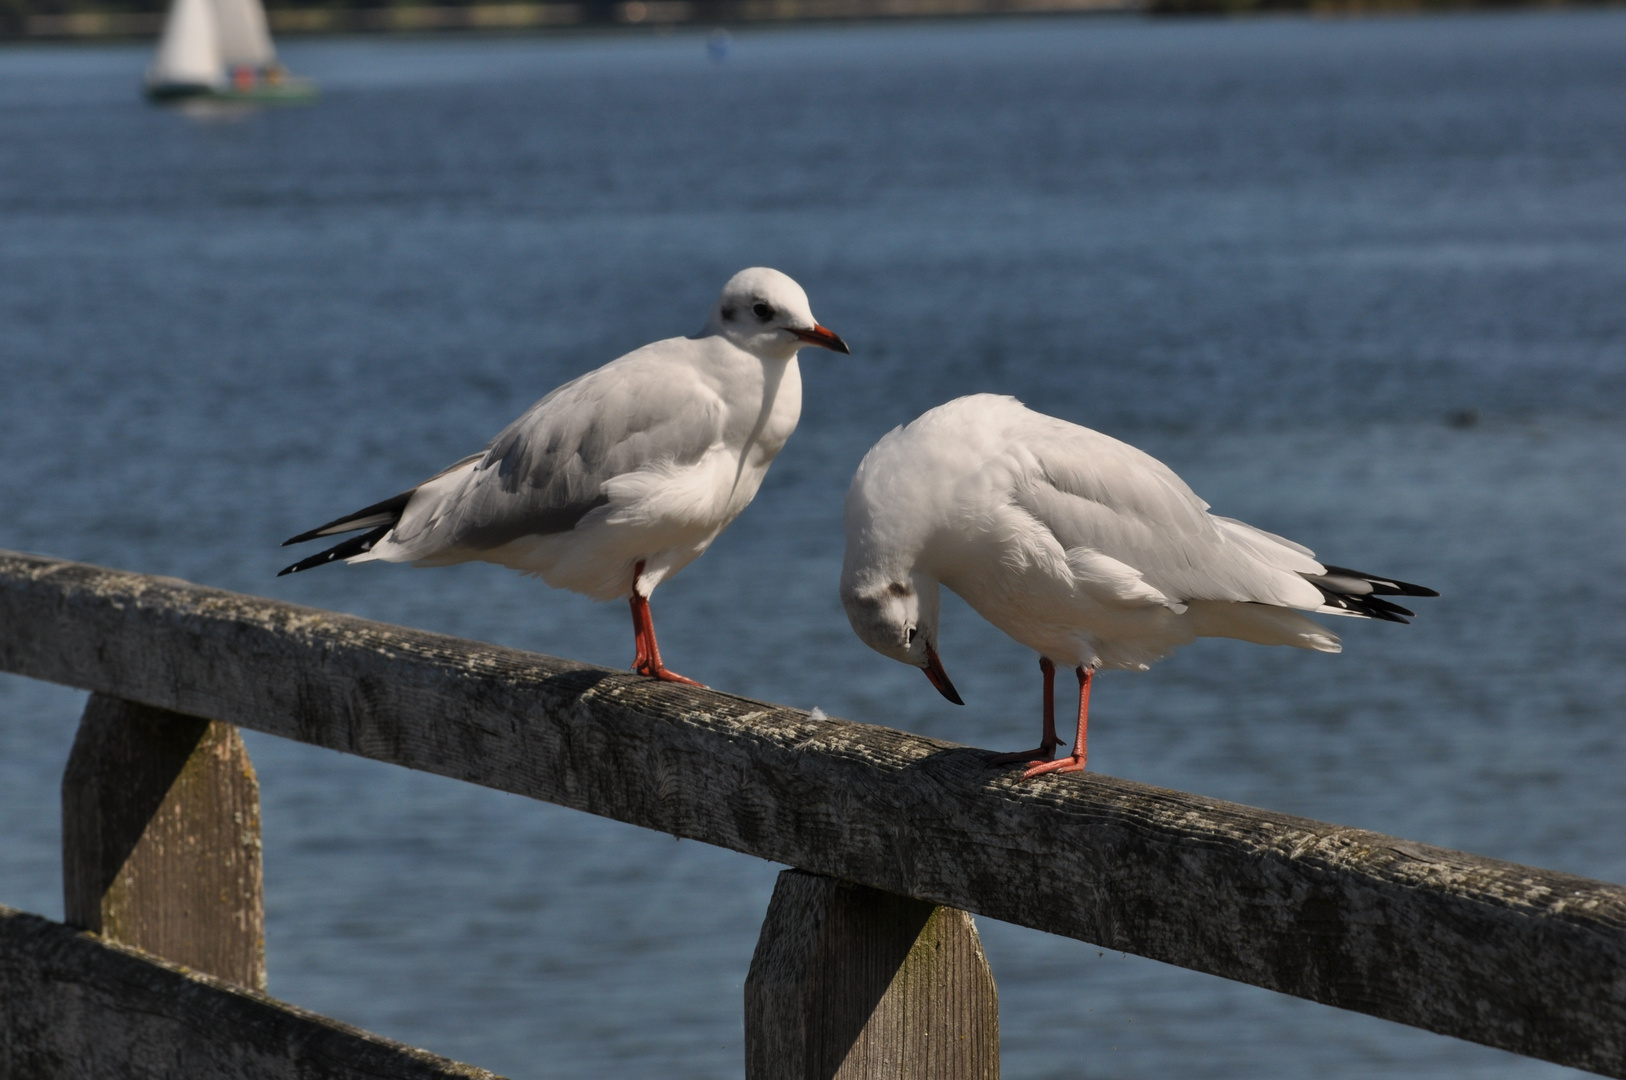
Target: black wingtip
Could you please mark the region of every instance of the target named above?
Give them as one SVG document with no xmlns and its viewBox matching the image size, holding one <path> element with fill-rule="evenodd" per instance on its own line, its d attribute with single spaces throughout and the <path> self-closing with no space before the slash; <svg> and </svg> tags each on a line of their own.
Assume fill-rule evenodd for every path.
<svg viewBox="0 0 1626 1080">
<path fill-rule="evenodd" d="M 418 489 L 414 488 L 323 524 L 313 529 L 294 536 L 281 543 L 284 547 L 359 529 L 375 527 L 386 519 L 392 524 L 399 520 L 406 506 Z"/>
<path fill-rule="evenodd" d="M 277 572 L 277 577 L 300 572 L 367 552 L 393 528 L 393 524 L 379 526 L 363 534 L 349 538 L 333 547 L 310 556 Z"/>
<path fill-rule="evenodd" d="M 1325 578 L 1307 578 L 1321 591 L 1325 605 L 1350 614 L 1382 621 L 1408 623 L 1415 613 L 1374 593 L 1352 594 L 1339 591 L 1325 583 Z"/>
<path fill-rule="evenodd" d="M 1373 595 L 1398 595 L 1422 597 L 1437 597 L 1441 595 L 1435 590 L 1415 584 L 1351 569 L 1327 564 L 1324 569 L 1327 575 L 1351 577 L 1366 581 L 1373 586 Z"/>
</svg>

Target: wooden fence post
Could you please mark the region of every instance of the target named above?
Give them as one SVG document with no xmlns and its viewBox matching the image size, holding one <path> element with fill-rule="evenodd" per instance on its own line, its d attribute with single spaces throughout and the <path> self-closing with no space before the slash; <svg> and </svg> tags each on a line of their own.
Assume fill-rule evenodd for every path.
<svg viewBox="0 0 1626 1080">
<path fill-rule="evenodd" d="M 236 727 L 94 693 L 86 706 L 64 776 L 62 789 L 65 921 L 173 962 L 256 991 L 265 989 L 262 882 L 258 784 Z"/>
<path fill-rule="evenodd" d="M 973 922 L 967 913 L 798 870 L 780 873 L 745 984 L 746 1079 L 760 1080 L 997 1080 L 999 1074 L 998 995 Z"/>
</svg>

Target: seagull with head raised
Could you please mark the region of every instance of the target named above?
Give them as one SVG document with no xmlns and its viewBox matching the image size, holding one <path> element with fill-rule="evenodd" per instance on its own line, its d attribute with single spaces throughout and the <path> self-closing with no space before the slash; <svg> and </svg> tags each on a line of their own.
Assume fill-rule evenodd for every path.
<svg viewBox="0 0 1626 1080">
<path fill-rule="evenodd" d="M 937 654 L 940 588 L 945 585 L 1006 634 L 1039 653 L 1043 682 L 1043 732 L 1038 749 L 995 757 L 995 763 L 1028 762 L 1026 777 L 1085 769 L 1089 693 L 1094 672 L 1103 669 L 1143 669 L 1200 636 L 1223 637 L 1337 653 L 1339 638 L 1300 611 L 1402 622 L 1414 614 L 1385 597 L 1439 595 L 1429 588 L 1320 563 L 1305 546 L 1216 514 L 1167 465 L 1107 435 L 1030 410 L 1011 397 L 982 394 L 949 401 L 880 439 L 859 465 L 846 499 L 846 548 L 840 588 L 848 619 L 860 639 L 885 656 L 921 668 L 945 698 L 963 704 Z M 1057 761 L 1053 679 L 1057 663 L 1076 669 L 1080 695 L 1073 753 Z"/>
<path fill-rule="evenodd" d="M 480 452 L 464 458 L 416 487 L 296 536 L 287 545 L 350 532 L 359 534 L 280 571 L 291 574 L 338 560 L 408 562 L 424 567 L 483 560 L 539 576 L 548 584 L 602 600 L 629 597 L 635 634 L 634 670 L 657 679 L 694 683 L 663 666 L 647 601 L 657 585 L 697 558 L 754 497 L 773 459 L 796 427 L 802 401 L 797 351 L 809 344 L 848 354 L 846 342 L 814 319 L 804 290 L 783 272 L 761 267 L 743 270 L 728 281 L 700 334 L 653 342 L 560 386 L 528 409 Z"/>
</svg>

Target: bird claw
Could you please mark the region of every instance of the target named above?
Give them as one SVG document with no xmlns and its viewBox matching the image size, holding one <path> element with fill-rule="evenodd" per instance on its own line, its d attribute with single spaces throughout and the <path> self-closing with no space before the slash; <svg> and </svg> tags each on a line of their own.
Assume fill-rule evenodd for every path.
<svg viewBox="0 0 1626 1080">
<path fill-rule="evenodd" d="M 1087 770 L 1085 761 L 1076 756 L 1071 755 L 1060 760 L 1032 762 L 1023 775 L 1024 780 L 1047 774 L 1056 773 L 1081 772 Z"/>
<path fill-rule="evenodd" d="M 676 673 L 662 666 L 652 668 L 646 665 L 636 665 L 633 669 L 635 673 L 661 681 L 670 682 L 704 688 L 704 684 Z"/>
<path fill-rule="evenodd" d="M 988 764 L 992 766 L 1001 766 L 1019 763 L 1034 764 L 1046 763 L 1054 760 L 1058 744 L 1050 746 L 1041 746 L 1032 750 L 1010 753 L 1002 753 L 991 756 L 988 760 Z"/>
</svg>

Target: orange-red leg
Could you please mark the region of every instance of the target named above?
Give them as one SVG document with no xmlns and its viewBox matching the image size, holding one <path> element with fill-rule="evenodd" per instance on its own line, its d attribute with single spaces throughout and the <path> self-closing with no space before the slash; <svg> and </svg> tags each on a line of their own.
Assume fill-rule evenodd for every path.
<svg viewBox="0 0 1626 1080">
<path fill-rule="evenodd" d="M 995 755 L 989 762 L 994 765 L 1005 765 L 1022 762 L 1032 765 L 1053 761 L 1060 742 L 1055 725 L 1054 692 L 1055 666 L 1048 658 L 1041 657 L 1039 663 L 1043 678 L 1043 730 L 1040 746 L 1033 750 Z"/>
<path fill-rule="evenodd" d="M 634 587 L 630 601 L 635 637 L 635 657 L 632 668 L 637 673 L 661 680 L 696 686 L 703 684 L 678 674 L 665 667 L 662 661 L 655 634 L 648 599 L 637 591 L 637 583 L 643 572 L 645 563 L 639 560 L 634 569 Z"/>
<path fill-rule="evenodd" d="M 1059 760 L 1033 763 L 1024 773 L 1024 779 L 1050 773 L 1084 771 L 1087 763 L 1087 725 L 1089 697 L 1093 671 L 1081 666 L 1077 670 L 1079 685 L 1079 700 L 1077 733 L 1072 754 Z"/>
</svg>

